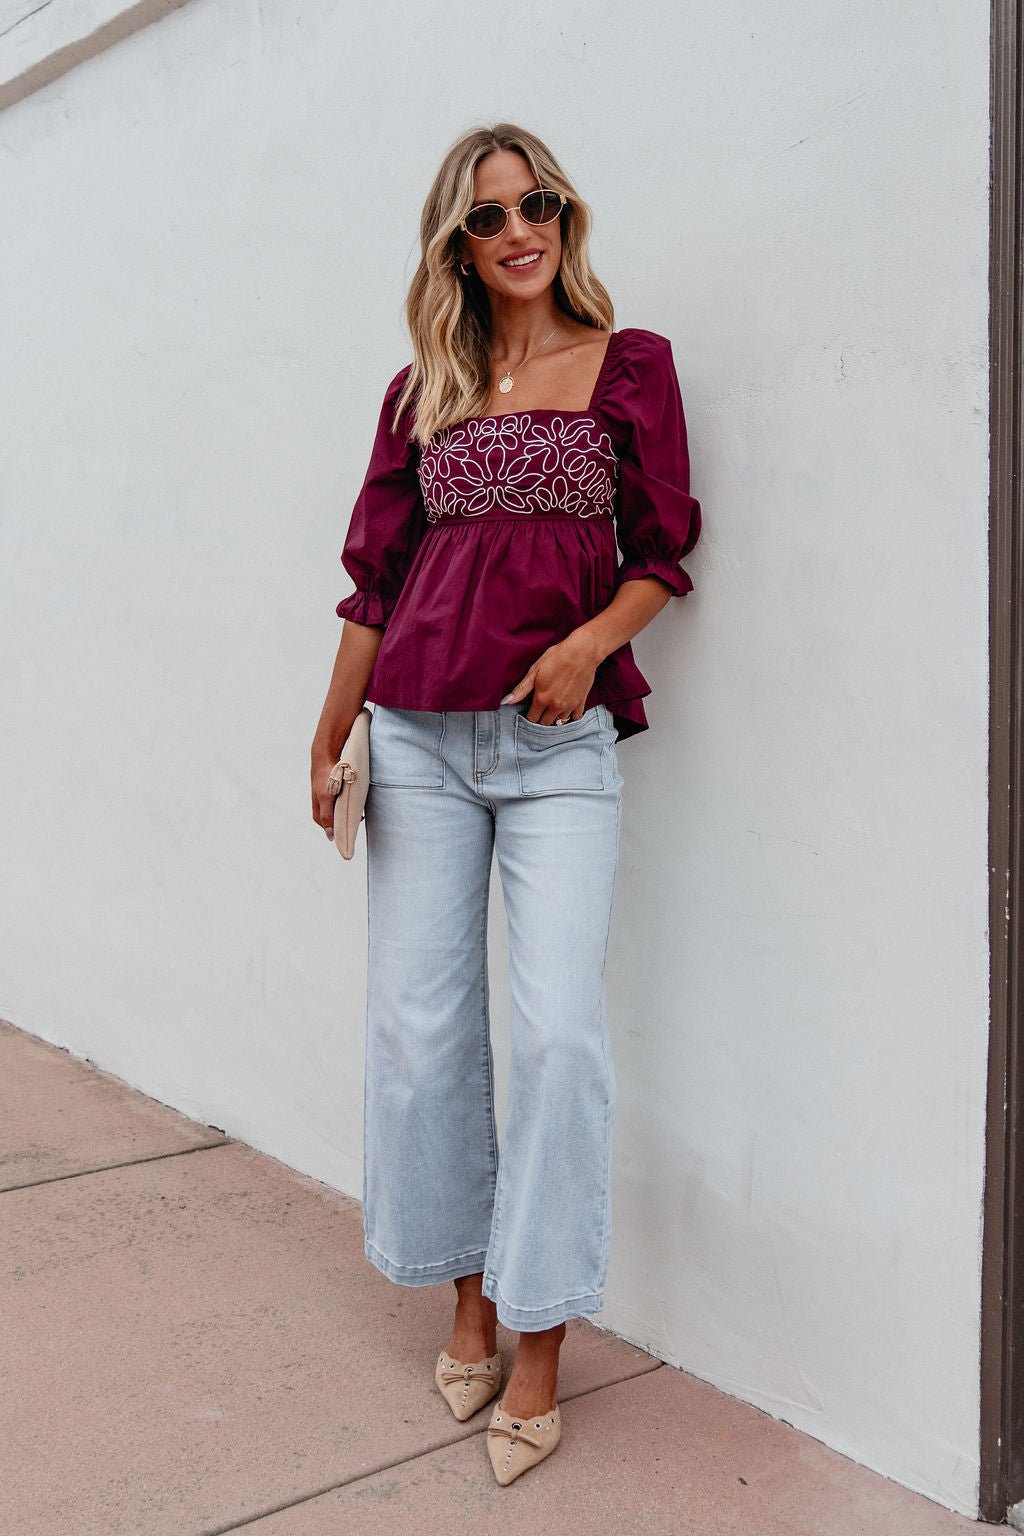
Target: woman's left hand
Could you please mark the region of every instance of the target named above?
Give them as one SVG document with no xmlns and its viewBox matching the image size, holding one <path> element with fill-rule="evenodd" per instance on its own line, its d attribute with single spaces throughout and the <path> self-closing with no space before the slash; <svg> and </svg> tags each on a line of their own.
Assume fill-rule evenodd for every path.
<svg viewBox="0 0 1024 1536">
<path fill-rule="evenodd" d="M 591 647 L 570 634 L 566 639 L 547 648 L 515 687 L 499 701 L 503 704 L 521 701 L 532 689 L 534 697 L 526 717 L 536 723 L 551 724 L 580 717 L 585 710 L 586 700 L 593 686 L 596 670 Z"/>
</svg>

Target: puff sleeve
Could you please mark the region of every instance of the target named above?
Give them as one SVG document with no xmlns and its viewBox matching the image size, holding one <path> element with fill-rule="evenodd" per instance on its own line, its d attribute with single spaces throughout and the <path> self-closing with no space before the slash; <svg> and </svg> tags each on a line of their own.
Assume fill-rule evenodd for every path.
<svg viewBox="0 0 1024 1536">
<path fill-rule="evenodd" d="M 357 587 L 356 591 L 337 605 L 336 612 L 340 618 L 375 627 L 387 627 L 426 523 L 418 474 L 419 445 L 408 437 L 409 411 L 397 433 L 390 432 L 395 406 L 412 364 L 407 364 L 392 380 L 385 393 L 368 468 L 353 509 L 341 556 L 342 565 Z"/>
<path fill-rule="evenodd" d="M 623 334 L 629 344 L 620 350 L 617 370 L 607 389 L 606 409 L 614 420 L 617 452 L 620 460 L 616 537 L 622 556 L 616 585 L 631 579 L 653 576 L 663 581 L 673 595 L 684 596 L 693 589 L 693 582 L 678 562 L 695 547 L 701 531 L 701 504 L 691 495 L 687 435 L 682 399 L 670 341 L 657 333 L 636 329 Z"/>
</svg>

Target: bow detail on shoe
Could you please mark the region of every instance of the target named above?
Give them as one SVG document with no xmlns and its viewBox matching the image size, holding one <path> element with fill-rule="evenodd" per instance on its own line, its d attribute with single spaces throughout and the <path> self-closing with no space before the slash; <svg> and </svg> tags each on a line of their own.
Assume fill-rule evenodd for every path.
<svg viewBox="0 0 1024 1536">
<path fill-rule="evenodd" d="M 502 1378 L 502 1362 L 498 1353 L 478 1361 L 466 1363 L 453 1358 L 442 1351 L 435 1366 L 435 1380 L 456 1418 L 461 1421 L 468 1418 L 499 1392 Z"/>
<path fill-rule="evenodd" d="M 495 1371 L 473 1365 L 465 1365 L 456 1367 L 442 1366 L 439 1375 L 442 1382 L 446 1383 L 478 1380 L 483 1382 L 494 1381 Z"/>
<path fill-rule="evenodd" d="M 543 1414 L 517 1418 L 507 1412 L 499 1401 L 494 1408 L 487 1432 L 487 1451 L 497 1482 L 502 1485 L 508 1484 L 551 1454 L 560 1442 L 561 1432 L 561 1421 L 558 1407 Z"/>
<path fill-rule="evenodd" d="M 544 1446 L 545 1442 L 541 1435 L 534 1430 L 535 1420 L 529 1421 L 510 1420 L 507 1428 L 505 1424 L 492 1424 L 488 1426 L 488 1434 L 495 1437 L 504 1435 L 509 1437 L 513 1444 L 518 1440 L 530 1445 L 539 1450 Z"/>
</svg>

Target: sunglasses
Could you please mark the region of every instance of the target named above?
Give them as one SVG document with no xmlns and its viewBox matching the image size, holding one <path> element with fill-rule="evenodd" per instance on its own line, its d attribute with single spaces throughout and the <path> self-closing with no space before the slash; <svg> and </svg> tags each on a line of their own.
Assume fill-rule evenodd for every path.
<svg viewBox="0 0 1024 1536">
<path fill-rule="evenodd" d="M 483 203 L 470 210 L 458 227 L 464 230 L 474 238 L 483 239 L 495 238 L 505 230 L 510 212 L 515 211 L 496 203 Z M 518 211 L 525 222 L 538 227 L 548 223 L 558 217 L 567 200 L 563 194 L 542 188 L 528 192 L 519 202 Z"/>
</svg>

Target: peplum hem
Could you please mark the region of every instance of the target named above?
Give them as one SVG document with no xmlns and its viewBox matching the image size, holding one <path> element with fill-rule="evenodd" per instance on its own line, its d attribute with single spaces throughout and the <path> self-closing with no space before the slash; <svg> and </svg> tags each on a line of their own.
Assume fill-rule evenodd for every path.
<svg viewBox="0 0 1024 1536">
<path fill-rule="evenodd" d="M 642 700 L 650 693 L 649 688 L 644 695 L 629 699 L 604 697 L 595 690 L 588 696 L 587 709 L 600 702 L 607 704 L 617 731 L 617 740 L 622 741 L 649 729 L 649 723 Z M 424 709 L 423 704 L 403 701 L 386 688 L 378 688 L 370 683 L 365 698 L 371 703 L 394 709 Z M 455 708 L 460 711 L 491 709 L 497 707 L 492 704 L 473 706 L 461 701 Z M 440 711 L 453 708 L 435 701 L 432 707 Z"/>
</svg>

